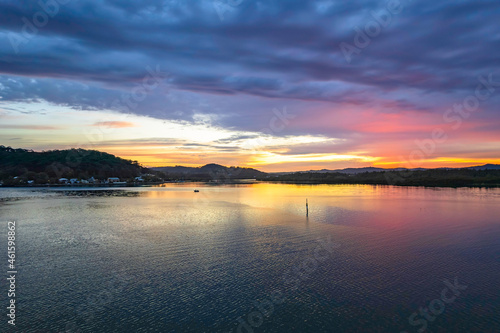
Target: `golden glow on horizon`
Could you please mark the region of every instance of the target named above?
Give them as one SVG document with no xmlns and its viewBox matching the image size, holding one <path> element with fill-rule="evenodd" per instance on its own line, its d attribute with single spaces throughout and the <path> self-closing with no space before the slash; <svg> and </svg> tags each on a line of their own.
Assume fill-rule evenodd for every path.
<svg viewBox="0 0 500 333">
<path fill-rule="evenodd" d="M 474 166 L 482 165 L 487 164 L 500 164 L 500 158 L 494 159 L 471 159 L 463 158 L 443 157 L 438 158 L 431 158 L 420 161 L 421 160 L 412 162 L 410 161 L 397 161 L 377 162 L 373 164 L 374 167 L 387 168 L 421 168 L 433 168 L 452 167 L 456 168 Z"/>
<path fill-rule="evenodd" d="M 441 157 L 424 156 L 423 160 L 411 161 L 401 159 L 416 147 L 413 138 L 378 141 L 363 140 L 363 133 L 355 131 L 349 142 L 346 138 L 333 138 L 322 135 L 296 135 L 284 136 L 265 134 L 257 132 L 234 130 L 213 125 L 211 116 L 197 115 L 194 122 L 161 120 L 150 117 L 119 113 L 112 111 L 96 111 L 74 110 L 66 107 L 35 103 L 0 103 L 0 144 L 14 147 L 41 150 L 78 148 L 101 150 L 127 159 L 136 160 L 146 166 L 170 166 L 174 165 L 201 166 L 210 163 L 258 168 L 263 171 L 299 171 L 315 169 L 335 169 L 372 166 L 386 168 L 405 167 L 410 168 L 461 167 L 491 163 L 500 165 L 500 158 L 484 158 L 492 154 L 498 155 L 499 138 L 490 134 L 482 142 L 479 134 L 475 143 L 473 139 L 466 145 L 452 141 L 439 146 Z M 474 151 L 480 146 L 484 152 L 468 153 L 478 158 L 468 158 L 466 154 L 445 153 L 448 147 L 452 151 Z M 351 144 L 355 140 L 361 140 L 355 145 Z"/>
<path fill-rule="evenodd" d="M 372 162 L 377 160 L 377 158 L 364 156 L 351 155 L 329 154 L 313 154 L 291 155 L 281 155 L 270 152 L 263 152 L 256 160 L 249 163 L 249 165 L 259 165 L 280 164 L 285 163 L 308 162 L 330 162 L 341 161 L 358 160 L 364 162 Z"/>
</svg>

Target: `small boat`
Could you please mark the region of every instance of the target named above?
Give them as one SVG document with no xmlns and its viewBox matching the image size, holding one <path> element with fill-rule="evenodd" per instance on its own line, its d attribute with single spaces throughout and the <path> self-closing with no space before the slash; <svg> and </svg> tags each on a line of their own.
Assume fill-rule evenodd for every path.
<svg viewBox="0 0 500 333">
<path fill-rule="evenodd" d="M 200 191 L 198 190 L 194 190 L 195 193 L 198 193 Z"/>
</svg>

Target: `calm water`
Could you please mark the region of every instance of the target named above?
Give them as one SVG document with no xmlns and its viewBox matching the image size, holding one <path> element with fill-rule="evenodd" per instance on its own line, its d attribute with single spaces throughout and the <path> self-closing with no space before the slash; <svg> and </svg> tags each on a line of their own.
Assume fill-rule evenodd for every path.
<svg viewBox="0 0 500 333">
<path fill-rule="evenodd" d="M 7 220 L 17 220 L 17 332 L 403 332 L 494 332 L 500 332 L 500 189 L 459 189 L 368 186 L 254 184 L 225 186 L 206 186 L 199 184 L 177 184 L 161 187 L 112 190 L 100 194 L 26 189 L 0 189 L 0 218 L 3 228 L 0 248 L 6 252 Z M 6 307 L 6 283 L 2 277 L 2 309 Z M 459 285 L 454 294 L 443 280 L 454 283 Z M 8 332 L 4 311 L 0 331 Z M 310 204 L 309 218 L 305 214 L 305 198 Z"/>
</svg>

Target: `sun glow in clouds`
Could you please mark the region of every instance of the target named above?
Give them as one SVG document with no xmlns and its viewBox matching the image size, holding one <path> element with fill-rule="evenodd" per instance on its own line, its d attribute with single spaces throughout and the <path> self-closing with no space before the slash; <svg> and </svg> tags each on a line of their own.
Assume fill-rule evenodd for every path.
<svg viewBox="0 0 500 333">
<path fill-rule="evenodd" d="M 283 155 L 277 154 L 270 152 L 265 152 L 259 155 L 254 162 L 250 163 L 252 165 L 263 165 L 272 164 L 287 163 L 310 162 L 325 162 L 348 161 L 369 162 L 373 162 L 377 160 L 377 158 L 364 156 L 354 155 L 328 154 L 315 154 L 293 155 Z"/>
<path fill-rule="evenodd" d="M 26 6 L 23 1 L 0 2 L 1 33 L 6 43 L 0 44 L 0 144 L 37 150 L 64 149 L 77 147 L 100 150 L 138 161 L 146 166 L 219 164 L 244 166 L 255 165 L 264 170 L 285 171 L 375 166 L 448 167 L 498 162 L 500 142 L 498 105 L 500 101 L 500 68 L 492 55 L 498 54 L 498 1 L 423 1 L 402 16 L 392 15 L 392 21 L 383 26 L 383 39 L 367 32 L 365 27 L 382 24 L 368 13 L 388 13 L 386 5 L 376 1 L 262 2 L 239 1 L 242 6 L 225 6 L 222 17 L 211 1 L 159 1 L 157 7 L 142 1 L 89 1 L 68 1 L 27 39 L 25 20 L 35 27 L 34 13 L 43 13 L 41 6 Z M 411 155 L 434 130 L 446 131 L 447 139 L 426 152 L 422 159 L 412 160 Z M 351 65 L 340 46 L 349 44 L 363 54 L 352 54 Z M 264 131 L 273 127 L 272 118 L 277 116 L 285 125 L 282 131 Z M 273 110 L 289 110 L 291 117 L 277 115 Z M 77 20 L 79 29 L 67 29 L 67 23 Z M 358 26 L 367 37 L 365 43 L 353 26 Z M 465 28 L 467 33 L 450 39 Z"/>
<path fill-rule="evenodd" d="M 212 124 L 213 118 L 205 115 L 194 116 L 195 122 L 159 120 L 149 117 L 119 113 L 112 111 L 89 111 L 75 110 L 43 103 L 35 104 L 20 104 L 2 110 L 2 131 L 0 138 L 3 142 L 13 141 L 12 145 L 38 150 L 63 149 L 75 147 L 105 151 L 124 158 L 136 160 L 147 166 L 159 166 L 177 164 L 196 166 L 215 162 L 243 166 L 272 164 L 302 161 L 332 161 L 346 159 L 365 159 L 358 156 L 325 154 L 285 155 L 292 147 L 310 144 L 318 144 L 335 145 L 343 140 L 329 138 L 321 135 L 313 135 L 281 136 L 256 132 L 225 129 Z M 16 134 L 22 134 L 22 138 L 12 138 L 11 127 L 16 129 Z M 51 143 L 40 139 L 40 137 L 49 138 Z"/>
</svg>

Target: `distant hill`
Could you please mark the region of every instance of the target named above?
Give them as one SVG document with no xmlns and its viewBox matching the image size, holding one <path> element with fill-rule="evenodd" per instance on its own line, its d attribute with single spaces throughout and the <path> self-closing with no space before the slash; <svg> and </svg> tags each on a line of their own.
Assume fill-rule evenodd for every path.
<svg viewBox="0 0 500 333">
<path fill-rule="evenodd" d="M 98 179 L 106 179 L 109 177 L 118 177 L 124 180 L 136 177 L 148 170 L 140 165 L 135 161 L 126 160 L 107 153 L 94 150 L 76 149 L 35 152 L 31 150 L 10 148 L 12 147 L 0 146 L 0 180 L 5 185 L 13 185 L 26 183 L 28 181 L 33 181 L 37 184 L 57 183 L 60 178 L 69 178 L 87 179 L 91 177 Z"/>
<path fill-rule="evenodd" d="M 312 170 L 309 172 L 324 173 L 330 173 L 335 172 L 349 174 L 355 174 L 367 172 L 382 172 L 390 170 L 397 171 L 406 170 L 403 168 L 391 169 L 387 169 L 372 167 L 364 167 L 360 168 L 352 168 L 338 169 L 332 170 L 324 169 L 316 171 Z"/>
<path fill-rule="evenodd" d="M 489 164 L 464 168 L 439 168 L 435 169 L 415 168 L 411 169 L 401 168 L 394 168 L 388 169 L 372 167 L 354 168 L 350 168 L 331 170 L 326 169 L 295 172 L 283 172 L 267 173 L 251 168 L 227 167 L 217 164 L 208 164 L 201 167 L 187 167 L 183 166 L 161 167 L 151 169 L 162 173 L 166 179 L 203 180 L 213 180 L 222 181 L 232 179 L 251 179 L 285 181 L 330 182 L 335 183 L 344 181 L 348 183 L 353 182 L 370 184 L 374 183 L 381 184 L 387 183 L 383 175 L 386 173 L 396 174 L 403 174 L 411 171 L 413 173 L 434 170 L 433 175 L 438 170 L 445 172 L 448 178 L 452 170 L 468 170 L 472 171 L 491 170 L 500 170 L 500 165 Z M 407 179 L 405 182 L 415 184 L 420 182 L 413 176 L 411 181 Z M 430 173 L 417 173 L 426 179 Z M 444 173 L 439 173 L 439 177 L 444 177 Z M 432 181 L 428 178 L 426 184 Z M 351 178 L 346 178 L 346 176 L 351 176 Z"/>
<path fill-rule="evenodd" d="M 381 169 L 384 171 L 360 172 L 300 172 L 288 174 L 271 175 L 260 180 L 296 183 L 329 184 L 369 184 L 417 186 L 451 186 L 455 187 L 462 186 L 500 186 L 500 168 L 489 166 L 483 166 L 464 168 L 445 168 L 431 169 L 409 170 L 405 169 L 401 170 Z"/>
<path fill-rule="evenodd" d="M 166 177 L 170 179 L 203 180 L 216 180 L 223 181 L 229 179 L 253 179 L 266 176 L 268 174 L 252 168 L 228 167 L 216 164 L 208 164 L 201 167 L 186 167 L 182 166 L 166 167 L 156 167 L 151 169 L 153 170 L 164 173 Z"/>
<path fill-rule="evenodd" d="M 336 169 L 330 170 L 326 169 L 318 170 L 311 170 L 306 172 L 317 173 L 335 173 L 356 174 L 368 172 L 384 172 L 393 171 L 391 172 L 398 171 L 418 171 L 431 170 L 433 169 L 421 168 L 414 168 L 410 169 L 404 168 L 387 168 L 365 167 L 360 168 L 354 168 Z M 474 166 L 462 168 L 452 168 L 448 167 L 438 168 L 437 169 L 449 170 L 458 169 L 485 170 L 500 170 L 500 165 L 494 164 L 486 164 L 481 166 Z"/>
<path fill-rule="evenodd" d="M 480 170 L 500 170 L 500 165 L 494 164 L 487 164 L 480 166 L 476 166 L 468 167 L 465 169 Z"/>
</svg>

